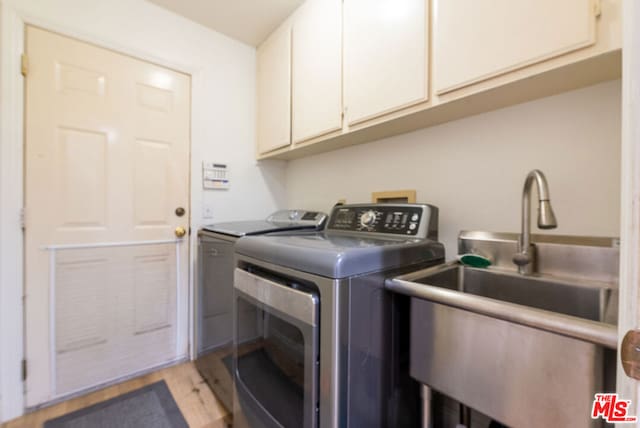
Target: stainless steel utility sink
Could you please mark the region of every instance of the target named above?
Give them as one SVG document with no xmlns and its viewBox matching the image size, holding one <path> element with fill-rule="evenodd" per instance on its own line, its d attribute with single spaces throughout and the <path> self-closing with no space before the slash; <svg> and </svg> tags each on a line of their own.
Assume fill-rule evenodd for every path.
<svg viewBox="0 0 640 428">
<path fill-rule="evenodd" d="M 598 281 L 564 279 L 547 276 L 526 276 L 497 269 L 476 269 L 450 263 L 409 274 L 387 281 L 387 288 L 395 292 L 411 296 L 411 375 L 420 382 L 510 426 L 525 427 L 555 426 L 578 427 L 599 425 L 590 419 L 590 408 L 595 393 L 604 390 L 607 366 L 616 359 L 611 358 L 617 342 L 616 316 L 617 310 L 617 293 L 614 284 Z"/>
<path fill-rule="evenodd" d="M 538 276 L 523 276 L 514 272 L 471 268 L 454 263 L 419 273 L 415 282 L 457 291 L 476 296 L 480 296 L 510 303 L 517 304 L 594 321 L 600 321 L 615 324 L 615 299 L 611 299 L 615 292 L 611 285 L 603 282 L 573 280 Z"/>
</svg>

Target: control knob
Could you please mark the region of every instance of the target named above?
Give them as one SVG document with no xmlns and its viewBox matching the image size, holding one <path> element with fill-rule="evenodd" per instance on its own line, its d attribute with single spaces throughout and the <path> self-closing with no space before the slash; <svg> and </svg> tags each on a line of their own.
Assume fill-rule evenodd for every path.
<svg viewBox="0 0 640 428">
<path fill-rule="evenodd" d="M 372 210 L 371 210 L 364 212 L 361 216 L 360 221 L 362 225 L 368 227 L 373 225 L 376 219 L 376 212 Z"/>
</svg>

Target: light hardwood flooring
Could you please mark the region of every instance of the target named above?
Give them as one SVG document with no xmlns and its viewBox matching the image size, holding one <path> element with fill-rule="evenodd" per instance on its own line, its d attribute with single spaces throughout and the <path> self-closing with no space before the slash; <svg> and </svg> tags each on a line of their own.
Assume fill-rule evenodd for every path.
<svg viewBox="0 0 640 428">
<path fill-rule="evenodd" d="M 164 379 L 183 415 L 191 428 L 227 428 L 228 415 L 223 406 L 219 403 L 196 369 L 192 361 L 182 364 L 163 369 L 98 391 L 41 409 L 35 411 L 17 419 L 2 424 L 1 428 L 40 428 L 45 421 L 92 405 L 126 393 Z"/>
<path fill-rule="evenodd" d="M 223 349 L 199 356 L 195 364 L 205 381 L 210 385 L 212 389 L 218 393 L 218 397 L 223 397 L 222 401 L 223 408 L 230 409 L 232 404 L 230 400 L 232 392 L 233 383 L 229 369 L 225 367 L 224 360 L 231 355 L 232 350 L 228 347 Z"/>
</svg>

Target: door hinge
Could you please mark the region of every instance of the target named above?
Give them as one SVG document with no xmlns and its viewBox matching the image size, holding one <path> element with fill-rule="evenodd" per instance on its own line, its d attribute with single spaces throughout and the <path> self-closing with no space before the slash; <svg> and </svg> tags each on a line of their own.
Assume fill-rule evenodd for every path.
<svg viewBox="0 0 640 428">
<path fill-rule="evenodd" d="M 22 380 L 25 381 L 26 381 L 27 377 L 27 361 L 26 359 L 22 359 L 21 364 L 21 372 Z"/>
<path fill-rule="evenodd" d="M 26 54 L 22 54 L 21 57 L 21 74 L 26 77 L 28 73 L 28 58 Z"/>
<path fill-rule="evenodd" d="M 601 7 L 601 0 L 594 0 L 594 4 L 593 5 L 594 9 L 594 13 L 595 17 L 600 17 L 602 12 Z"/>
<path fill-rule="evenodd" d="M 21 208 L 20 213 L 20 220 L 19 218 L 21 229 L 24 230 L 26 229 L 26 210 L 25 208 Z"/>
</svg>

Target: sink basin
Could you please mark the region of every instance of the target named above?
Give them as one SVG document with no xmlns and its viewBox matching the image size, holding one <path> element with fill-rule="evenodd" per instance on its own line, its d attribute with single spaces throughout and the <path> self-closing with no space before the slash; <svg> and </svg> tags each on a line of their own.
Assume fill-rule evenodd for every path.
<svg viewBox="0 0 640 428">
<path fill-rule="evenodd" d="M 468 294 L 526 306 L 593 321 L 601 321 L 615 324 L 615 316 L 617 312 L 613 306 L 609 307 L 614 290 L 606 284 L 598 283 L 572 282 L 568 280 L 554 279 L 547 277 L 524 276 L 514 273 L 466 267 L 455 263 L 442 268 L 433 269 L 414 281 L 414 282 L 461 292 Z"/>
<path fill-rule="evenodd" d="M 386 281 L 388 290 L 411 296 L 410 373 L 416 380 L 509 426 L 526 427 L 554 426 L 573 427 L 598 426 L 589 416 L 594 393 L 607 390 L 607 380 L 615 376 L 615 352 L 617 333 L 615 316 L 617 297 L 614 285 L 603 282 L 519 275 L 515 273 L 466 267 L 453 263 L 427 269 Z"/>
</svg>

